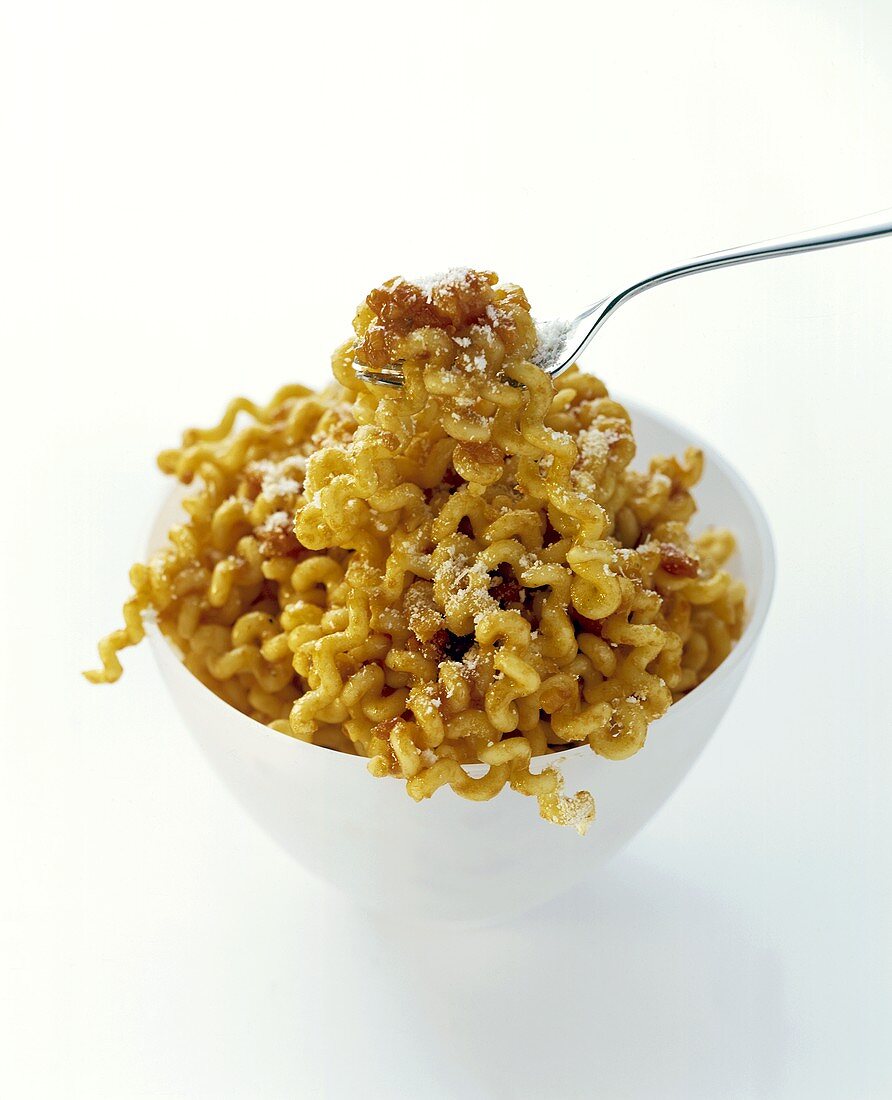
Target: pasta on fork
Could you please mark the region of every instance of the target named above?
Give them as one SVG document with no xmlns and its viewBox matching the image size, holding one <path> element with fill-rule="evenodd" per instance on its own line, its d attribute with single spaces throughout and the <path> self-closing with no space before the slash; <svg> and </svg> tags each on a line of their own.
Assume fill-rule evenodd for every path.
<svg viewBox="0 0 892 1100">
<path fill-rule="evenodd" d="M 185 502 L 187 520 L 171 529 L 168 545 L 131 571 L 133 592 L 124 608 L 125 626 L 100 642 L 101 669 L 86 674 L 94 682 L 112 682 L 122 674 L 119 651 L 142 640 L 144 615 L 152 612 L 192 673 L 231 705 L 288 736 L 367 758 L 373 776 L 402 778 L 414 800 L 426 799 L 446 785 L 465 798 L 487 801 L 507 787 L 536 798 L 543 818 L 585 831 L 595 815 L 590 792 L 565 793 L 551 755 L 584 743 L 601 756 L 622 760 L 642 748 L 650 724 L 724 661 L 743 628 L 745 587 L 723 568 L 735 545 L 728 531 L 689 532 L 704 456 L 694 447 L 678 458 L 655 458 L 644 472 L 630 469 L 635 447 L 629 415 L 599 380 L 574 368 L 553 383 L 533 362 L 540 339 L 523 291 L 488 272 L 456 269 L 429 280 L 392 279 L 370 293 L 354 319 L 354 336 L 333 354 L 334 384 L 318 394 L 298 385 L 284 386 L 265 407 L 236 398 L 216 428 L 186 431 L 180 447 L 160 454 L 161 469 L 197 489 Z M 355 371 L 384 371 L 398 363 L 405 381 L 398 389 L 359 379 Z"/>
</svg>

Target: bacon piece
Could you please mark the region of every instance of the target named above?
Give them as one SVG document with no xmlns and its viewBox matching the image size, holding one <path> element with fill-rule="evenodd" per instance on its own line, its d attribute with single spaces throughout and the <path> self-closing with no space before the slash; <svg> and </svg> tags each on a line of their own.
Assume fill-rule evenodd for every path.
<svg viewBox="0 0 892 1100">
<path fill-rule="evenodd" d="M 571 607 L 570 612 L 571 617 L 582 630 L 583 632 L 593 634 L 600 637 L 603 624 L 603 620 L 595 620 L 584 616 L 575 609 Z"/>
<path fill-rule="evenodd" d="M 510 604 L 522 602 L 522 595 L 523 591 L 522 587 L 514 577 L 501 580 L 494 588 L 490 589 L 490 594 L 503 608 Z"/>
<path fill-rule="evenodd" d="M 660 550 L 661 556 L 660 563 L 662 568 L 671 575 L 693 578 L 699 574 L 699 561 L 674 544 L 670 543 L 660 543 Z"/>
<path fill-rule="evenodd" d="M 445 629 L 439 629 L 429 641 L 437 650 L 439 661 L 447 660 L 460 662 L 466 653 L 474 643 L 474 634 L 459 636 Z"/>
<path fill-rule="evenodd" d="M 490 590 L 490 595 L 503 607 L 513 603 L 517 603 L 521 601 L 521 587 L 516 580 L 511 580 L 507 581 L 503 581 Z"/>
<path fill-rule="evenodd" d="M 377 318 L 367 329 L 358 348 L 358 359 L 374 370 L 386 368 L 395 362 L 399 341 L 414 330 L 427 327 L 439 328 L 451 333 L 461 330 L 481 319 L 494 299 L 492 287 L 496 280 L 492 273 L 470 271 L 435 285 L 428 294 L 416 285 L 401 279 L 393 279 L 371 291 L 365 300 Z"/>
<path fill-rule="evenodd" d="M 522 587 L 516 578 L 513 568 L 509 563 L 503 563 L 499 566 L 498 573 L 500 581 L 496 586 L 490 589 L 490 595 L 503 607 L 513 603 L 523 602 L 526 590 Z"/>
<path fill-rule="evenodd" d="M 256 530 L 256 535 L 262 556 L 267 558 L 276 557 L 293 557 L 299 559 L 311 552 L 298 540 L 290 524 L 272 527 L 261 527 Z"/>
</svg>

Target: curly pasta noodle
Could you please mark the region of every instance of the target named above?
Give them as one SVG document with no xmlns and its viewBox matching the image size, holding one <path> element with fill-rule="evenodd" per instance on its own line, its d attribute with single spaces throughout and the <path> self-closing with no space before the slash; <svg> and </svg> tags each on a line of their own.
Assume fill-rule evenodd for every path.
<svg viewBox="0 0 892 1100">
<path fill-rule="evenodd" d="M 735 546 L 729 532 L 713 530 L 693 538 L 686 527 L 695 509 L 691 491 L 702 473 L 702 452 L 653 460 L 645 473 L 629 469 L 635 450 L 629 415 L 598 380 L 574 368 L 555 383 L 532 363 L 538 336 L 523 291 L 490 273 L 460 270 L 418 285 L 396 278 L 371 292 L 354 319 L 355 336 L 333 354 L 334 385 L 318 394 L 296 384 L 282 388 L 265 407 L 236 398 L 215 428 L 185 432 L 181 447 L 160 454 L 160 469 L 199 489 L 184 502 L 188 520 L 170 530 L 168 546 L 130 572 L 133 592 L 124 609 L 124 627 L 100 642 L 101 669 L 85 674 L 93 682 L 112 682 L 122 674 L 119 651 L 142 640 L 144 615 L 152 611 L 194 675 L 235 708 L 287 735 L 365 757 L 374 776 L 402 776 L 412 799 L 424 800 L 446 785 L 467 799 L 490 800 L 506 786 L 537 799 L 543 818 L 585 831 L 595 812 L 591 793 L 564 794 L 555 768 L 534 769 L 534 758 L 587 742 L 601 756 L 622 760 L 641 749 L 650 723 L 724 661 L 743 626 L 745 587 L 721 568 Z M 353 364 L 377 371 L 398 363 L 406 381 L 398 390 L 357 380 Z M 469 775 L 469 764 L 485 764 L 484 775 Z"/>
</svg>

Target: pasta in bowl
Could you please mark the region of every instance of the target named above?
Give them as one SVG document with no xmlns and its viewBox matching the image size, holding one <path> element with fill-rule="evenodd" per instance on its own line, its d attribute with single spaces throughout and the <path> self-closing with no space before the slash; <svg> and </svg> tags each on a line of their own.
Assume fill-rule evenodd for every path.
<svg viewBox="0 0 892 1100">
<path fill-rule="evenodd" d="M 125 629 L 104 640 L 98 680 L 118 678 L 118 651 L 139 640 L 148 611 L 183 659 L 164 641 L 155 646 L 161 667 L 191 727 L 227 781 L 257 817 L 311 869 L 369 902 L 429 916 L 468 917 L 508 911 L 554 893 L 615 849 L 651 814 L 693 759 L 733 692 L 767 605 L 771 581 L 770 539 L 753 496 L 721 460 L 661 419 L 614 402 L 601 382 L 576 370 L 554 384 L 532 364 L 539 338 L 523 292 L 482 272 L 454 272 L 428 284 L 393 280 L 371 293 L 357 315 L 354 337 L 333 356 L 336 386 L 320 394 L 289 386 L 263 408 L 238 400 L 215 429 L 187 432 L 180 448 L 161 455 L 161 467 L 199 488 L 185 496 L 187 519 L 161 540 L 181 496 L 172 498 L 153 535 L 149 564 L 134 567 Z M 355 379 L 355 368 L 384 369 L 398 360 L 406 383 L 397 391 Z M 705 515 L 734 529 L 740 549 L 723 530 L 693 527 L 693 487 L 705 468 L 700 496 Z M 536 798 L 542 818 L 584 833 L 599 812 L 586 840 L 538 822 L 509 790 Z M 632 424 L 649 466 L 634 473 Z M 370 782 L 368 771 L 380 777 L 402 777 L 418 807 L 392 782 Z M 749 620 L 744 629 L 744 581 L 749 590 Z"/>
</svg>

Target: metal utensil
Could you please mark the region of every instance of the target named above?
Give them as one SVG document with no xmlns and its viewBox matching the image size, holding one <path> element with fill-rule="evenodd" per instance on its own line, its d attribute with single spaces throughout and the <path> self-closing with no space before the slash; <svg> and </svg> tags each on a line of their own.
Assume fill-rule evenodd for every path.
<svg viewBox="0 0 892 1100">
<path fill-rule="evenodd" d="M 569 322 L 551 322 L 551 338 L 533 360 L 554 379 L 567 370 L 585 349 L 598 331 L 621 305 L 649 289 L 696 273 L 772 258 L 815 251 L 892 234 L 892 210 L 884 210 L 874 214 L 786 236 L 712 253 L 666 268 L 633 283 L 593 304 Z M 392 386 L 402 386 L 403 376 L 397 364 L 383 372 L 356 370 L 357 377 L 366 381 Z"/>
</svg>

